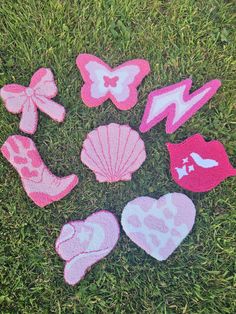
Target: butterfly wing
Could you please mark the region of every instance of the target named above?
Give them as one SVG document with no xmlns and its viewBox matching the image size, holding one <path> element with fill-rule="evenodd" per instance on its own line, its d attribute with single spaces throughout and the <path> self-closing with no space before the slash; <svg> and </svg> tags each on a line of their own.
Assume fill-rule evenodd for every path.
<svg viewBox="0 0 236 314">
<path fill-rule="evenodd" d="M 111 99 L 118 109 L 123 110 L 128 110 L 135 106 L 137 102 L 138 96 L 137 88 L 145 76 L 150 72 L 150 68 L 149 64 L 146 60 L 140 59 L 134 59 L 136 60 L 131 60 L 121 65 L 114 69 L 113 74 L 116 77 L 118 77 L 117 83 L 115 87 L 111 87 L 110 96 Z"/>
<path fill-rule="evenodd" d="M 108 99 L 108 90 L 104 84 L 104 76 L 108 76 L 111 70 L 109 66 L 100 59 L 92 55 L 88 54 L 81 54 L 76 58 L 76 63 L 81 73 L 83 79 L 85 83 L 81 90 L 81 97 L 84 103 L 89 107 L 96 107 L 102 104 L 106 100 Z"/>
</svg>

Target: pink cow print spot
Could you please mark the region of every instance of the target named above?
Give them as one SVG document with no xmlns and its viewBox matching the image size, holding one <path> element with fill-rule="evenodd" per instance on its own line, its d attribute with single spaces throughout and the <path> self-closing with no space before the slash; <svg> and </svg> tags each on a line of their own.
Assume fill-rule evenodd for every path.
<svg viewBox="0 0 236 314">
<path fill-rule="evenodd" d="M 168 232 L 168 228 L 165 224 L 165 223 L 162 219 L 156 218 L 156 217 L 152 215 L 149 215 L 144 218 L 144 224 L 150 229 L 157 230 L 163 233 L 167 233 Z"/>
<path fill-rule="evenodd" d="M 141 223 L 139 219 L 136 215 L 132 215 L 128 218 L 128 222 L 135 227 L 140 227 L 141 225 Z"/>
<path fill-rule="evenodd" d="M 36 177 L 38 174 L 39 173 L 35 170 L 30 171 L 27 167 L 23 167 L 21 170 L 21 173 L 23 177 L 27 178 Z"/>
<path fill-rule="evenodd" d="M 41 166 L 42 164 L 42 160 L 39 154 L 36 150 L 31 150 L 27 152 L 27 156 L 31 159 L 32 166 L 37 168 Z"/>
<path fill-rule="evenodd" d="M 14 162 L 17 164 L 26 164 L 28 162 L 27 158 L 19 157 L 20 156 L 15 156 L 14 158 Z"/>
</svg>

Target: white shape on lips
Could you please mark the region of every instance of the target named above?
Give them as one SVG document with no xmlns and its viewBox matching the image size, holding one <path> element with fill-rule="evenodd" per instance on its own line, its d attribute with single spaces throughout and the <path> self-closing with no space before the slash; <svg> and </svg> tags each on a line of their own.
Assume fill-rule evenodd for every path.
<svg viewBox="0 0 236 314">
<path fill-rule="evenodd" d="M 195 163 L 199 166 L 203 168 L 211 168 L 219 165 L 219 164 L 216 160 L 212 159 L 205 159 L 201 157 L 198 153 L 192 152 L 190 155 L 193 159 Z"/>
<path fill-rule="evenodd" d="M 186 165 L 185 165 L 181 168 L 175 167 L 176 170 L 178 174 L 178 179 L 182 179 L 181 178 L 188 175 L 186 168 Z"/>
<path fill-rule="evenodd" d="M 190 165 L 188 168 L 188 171 L 189 173 L 195 170 L 194 167 L 194 165 Z"/>
<path fill-rule="evenodd" d="M 185 158 L 181 161 L 183 161 L 183 165 L 185 163 L 188 163 L 188 158 L 189 157 Z"/>
</svg>

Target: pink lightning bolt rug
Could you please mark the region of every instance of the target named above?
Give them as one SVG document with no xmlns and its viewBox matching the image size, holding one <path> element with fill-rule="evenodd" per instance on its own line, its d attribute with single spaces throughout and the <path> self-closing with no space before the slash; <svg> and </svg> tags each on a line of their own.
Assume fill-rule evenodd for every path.
<svg viewBox="0 0 236 314">
<path fill-rule="evenodd" d="M 177 83 L 154 91 L 149 94 L 145 110 L 140 127 L 140 131 L 144 133 L 148 131 L 167 116 L 166 127 L 166 133 L 173 133 L 190 118 L 205 104 L 214 96 L 221 84 L 220 80 L 213 80 L 205 84 L 200 88 L 191 94 L 190 91 L 192 84 L 192 79 L 187 79 Z"/>
</svg>

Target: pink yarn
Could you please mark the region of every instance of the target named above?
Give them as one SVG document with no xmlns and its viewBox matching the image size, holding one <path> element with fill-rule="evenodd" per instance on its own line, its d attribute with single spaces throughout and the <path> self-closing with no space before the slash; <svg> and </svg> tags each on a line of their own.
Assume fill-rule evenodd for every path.
<svg viewBox="0 0 236 314">
<path fill-rule="evenodd" d="M 66 196 L 74 187 L 78 182 L 78 177 L 73 174 L 66 177 L 60 178 L 52 174 L 48 168 L 45 165 L 41 158 L 33 141 L 29 138 L 18 135 L 14 135 L 9 137 L 1 147 L 1 151 L 4 157 L 9 161 L 19 174 L 24 188 L 27 194 L 38 206 L 43 207 Z"/>
<path fill-rule="evenodd" d="M 138 95 L 137 90 L 138 85 L 142 82 L 143 78 L 150 72 L 150 67 L 148 61 L 141 59 L 136 59 L 128 61 L 118 66 L 113 69 L 99 58 L 90 54 L 79 54 L 76 60 L 77 67 L 78 67 L 85 82 L 81 90 L 81 97 L 84 103 L 89 107 L 95 107 L 99 106 L 104 102 L 109 99 L 113 102 L 118 109 L 123 110 L 128 110 L 135 106 L 138 100 L 137 95 Z"/>
<path fill-rule="evenodd" d="M 204 140 L 203 136 L 199 134 L 196 134 L 177 144 L 169 143 L 166 144 L 170 155 L 170 166 L 172 177 L 177 184 L 186 189 L 195 192 L 205 192 L 211 190 L 228 177 L 232 176 L 236 176 L 236 171 L 230 163 L 228 156 L 222 143 L 216 140 L 210 141 L 208 142 Z"/>
<path fill-rule="evenodd" d="M 55 247 L 56 251 L 61 258 L 66 261 L 64 272 L 64 278 L 67 283 L 71 285 L 74 285 L 79 282 L 83 278 L 90 267 L 109 254 L 115 246 L 119 238 L 119 225 L 114 215 L 108 211 L 102 210 L 91 215 L 85 221 L 79 220 L 70 222 L 64 225 L 58 238 L 57 238 Z"/>
<path fill-rule="evenodd" d="M 168 193 L 158 200 L 148 197 L 139 197 L 128 203 L 122 212 L 121 223 L 125 232 L 130 239 L 154 258 L 160 261 L 167 259 L 180 244 L 192 229 L 195 219 L 196 210 L 194 205 L 190 199 L 185 195 L 181 193 Z"/>
<path fill-rule="evenodd" d="M 220 80 L 213 80 L 205 84 L 200 88 L 191 94 L 189 94 L 192 84 L 192 79 L 187 79 L 180 82 L 154 91 L 149 94 L 145 110 L 139 130 L 144 133 L 148 131 L 167 116 L 166 127 L 166 133 L 173 133 L 190 118 L 205 104 L 214 96 L 221 84 Z"/>
<path fill-rule="evenodd" d="M 38 113 L 37 108 L 49 116 L 54 120 L 61 123 L 64 119 L 65 114 L 65 110 L 63 106 L 51 100 L 51 98 L 55 97 L 57 93 L 57 88 L 54 79 L 53 74 L 51 70 L 47 68 L 41 68 L 35 72 L 31 79 L 29 87 L 25 87 L 17 84 L 9 84 L 2 87 L 0 91 L 0 95 L 4 103 L 7 110 L 12 113 L 15 114 L 21 113 L 21 117 L 19 129 L 22 131 L 29 134 L 34 134 L 37 128 L 38 118 Z"/>
</svg>

